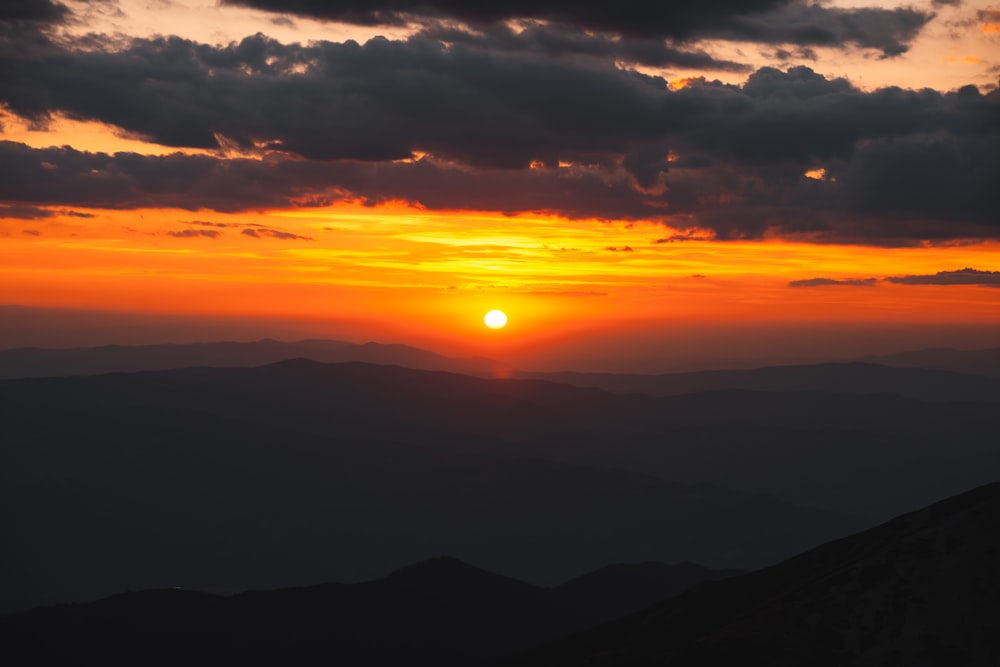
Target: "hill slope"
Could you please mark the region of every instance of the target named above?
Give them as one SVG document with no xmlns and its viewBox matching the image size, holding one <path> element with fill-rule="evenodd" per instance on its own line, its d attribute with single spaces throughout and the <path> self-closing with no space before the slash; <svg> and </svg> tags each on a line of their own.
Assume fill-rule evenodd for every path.
<svg viewBox="0 0 1000 667">
<path fill-rule="evenodd" d="M 804 665 L 996 665 L 1000 657 L 1000 570 L 996 567 L 1000 548 L 1000 482 L 967 492 L 856 535 L 820 547 L 765 570 L 702 585 L 634 615 L 566 639 L 515 662 L 518 666 L 541 665 L 729 665 L 733 664 Z"/>
<path fill-rule="evenodd" d="M 38 664 L 64 659 L 76 661 L 100 660 L 104 664 L 228 664 L 278 661 L 284 664 L 308 664 L 322 659 L 339 664 L 391 665 L 402 664 L 467 666 L 487 663 L 518 650 L 590 625 L 593 618 L 606 618 L 603 596 L 570 599 L 559 589 L 545 589 L 476 568 L 453 558 L 436 558 L 411 565 L 378 580 L 356 584 L 329 584 L 289 589 L 248 592 L 226 597 L 179 589 L 154 590 L 117 595 L 91 603 L 50 607 L 0 618 L 0 639 L 8 656 L 29 650 Z M 683 589 L 725 575 L 708 569 L 647 563 Z M 629 576 L 634 566 L 620 566 L 599 576 L 625 594 L 640 600 L 652 592 Z M 632 612 L 646 605 L 638 604 L 627 609 Z"/>
<path fill-rule="evenodd" d="M 994 419 L 984 403 L 930 404 L 896 397 L 809 393 L 717 392 L 668 398 L 617 395 L 537 381 L 491 381 L 465 376 L 362 364 L 322 364 L 299 360 L 259 368 L 197 369 L 97 376 L 0 381 L 0 483 L 6 548 L 0 552 L 4 607 L 91 598 L 117 590 L 170 586 L 241 588 L 287 586 L 327 580 L 356 581 L 444 552 L 530 582 L 550 583 L 615 562 L 692 560 L 715 568 L 760 567 L 870 524 L 855 514 L 877 516 L 995 478 L 1000 468 Z"/>
<path fill-rule="evenodd" d="M 356 344 L 332 340 L 306 340 L 291 342 L 265 339 L 253 342 L 225 342 L 128 346 L 107 346 L 63 349 L 23 348 L 0 350 L 0 379 L 16 378 L 94 375 L 109 373 L 163 370 L 199 366 L 226 367 L 254 367 L 302 357 L 325 363 L 360 362 L 402 366 L 410 368 L 492 376 L 503 365 L 491 360 L 479 358 L 455 359 L 406 345 L 373 343 Z"/>
<path fill-rule="evenodd" d="M 899 368 L 871 363 L 830 363 L 813 365 L 767 367 L 750 370 L 724 370 L 652 375 L 583 373 L 515 373 L 516 377 L 547 380 L 582 387 L 595 387 L 618 393 L 631 393 L 666 396 L 726 389 L 791 392 L 818 391 L 857 394 L 889 393 L 924 401 L 977 401 L 1000 402 L 1000 379 L 983 375 L 917 368 Z"/>
</svg>

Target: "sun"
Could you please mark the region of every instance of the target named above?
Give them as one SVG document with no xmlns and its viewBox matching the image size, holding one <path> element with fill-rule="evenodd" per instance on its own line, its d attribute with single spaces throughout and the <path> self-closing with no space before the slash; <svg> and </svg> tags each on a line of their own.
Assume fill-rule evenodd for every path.
<svg viewBox="0 0 1000 667">
<path fill-rule="evenodd" d="M 484 321 L 486 326 L 492 329 L 500 329 L 506 326 L 508 318 L 504 312 L 500 310 L 492 310 L 485 314 Z"/>
</svg>

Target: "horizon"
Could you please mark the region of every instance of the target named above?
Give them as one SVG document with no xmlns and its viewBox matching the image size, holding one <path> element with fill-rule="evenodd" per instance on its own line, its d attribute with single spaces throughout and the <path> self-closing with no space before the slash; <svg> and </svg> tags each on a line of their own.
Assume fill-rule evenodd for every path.
<svg viewBox="0 0 1000 667">
<path fill-rule="evenodd" d="M 561 340 L 559 354 L 546 345 L 484 349 L 431 338 L 397 337 L 375 338 L 358 325 L 314 320 L 279 320 L 242 318 L 203 318 L 157 314 L 47 309 L 0 305 L 7 326 L 0 333 L 0 351 L 26 348 L 66 349 L 114 346 L 175 345 L 223 343 L 250 343 L 268 340 L 289 343 L 313 340 L 362 344 L 404 345 L 450 358 L 481 358 L 503 364 L 511 370 L 549 372 L 559 371 L 652 374 L 712 370 L 749 369 L 771 366 L 853 362 L 867 357 L 931 349 L 983 350 L 996 348 L 1000 330 L 990 326 L 958 328 L 951 325 L 916 327 L 867 327 L 796 323 L 784 327 L 766 326 L 731 331 L 724 327 L 691 326 L 685 329 L 606 330 L 581 339 Z M 627 355 L 606 352 L 627 348 Z"/>
</svg>

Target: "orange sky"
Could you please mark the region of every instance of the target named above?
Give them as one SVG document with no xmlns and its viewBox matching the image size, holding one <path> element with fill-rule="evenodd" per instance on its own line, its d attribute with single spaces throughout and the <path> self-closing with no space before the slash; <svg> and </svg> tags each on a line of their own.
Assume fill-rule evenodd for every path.
<svg viewBox="0 0 1000 667">
<path fill-rule="evenodd" d="M 348 199 L 328 206 L 223 212 L 142 207 L 120 210 L 35 201 L 41 214 L 0 217 L 0 304 L 182 315 L 356 320 L 365 324 L 363 337 L 432 343 L 449 350 L 503 357 L 549 345 L 586 333 L 674 326 L 754 327 L 763 323 L 987 326 L 1000 328 L 1000 287 L 988 284 L 927 284 L 890 278 L 930 276 L 970 268 L 980 272 L 1000 271 L 1000 240 L 997 235 L 887 246 L 820 242 L 806 234 L 767 234 L 752 240 L 716 240 L 710 230 L 693 228 L 682 218 L 618 221 L 540 212 L 509 215 L 494 211 L 428 209 L 416 203 L 363 204 Z M 862 49 L 822 48 L 811 65 L 829 77 L 846 76 L 866 91 L 891 84 L 914 88 L 922 81 L 944 92 L 970 82 L 991 90 L 1000 60 L 991 4 L 938 5 L 939 16 L 914 40 L 908 55 L 881 59 Z M 123 2 L 120 16 L 94 7 L 69 32 L 120 30 L 141 37 L 160 30 L 219 45 L 266 27 L 261 11 L 189 3 L 168 16 L 145 4 Z M 211 150 L 164 145 L 109 124 L 55 110 L 41 126 L 6 109 L 0 139 L 39 149 L 61 145 L 93 153 L 237 155 L 229 145 Z M 293 23 L 271 23 L 268 34 L 285 41 L 365 39 L 373 29 L 298 19 Z M 743 58 L 755 66 L 789 64 L 773 54 L 774 46 L 707 40 L 700 44 L 718 58 Z M 502 332 L 485 329 L 481 315 L 495 307 L 507 311 L 511 322 Z M 700 72 L 675 68 L 653 72 L 677 81 Z M 800 179 L 826 179 L 824 166 L 802 167 Z M 739 85 L 746 72 L 711 75 Z M 412 29 L 376 32 L 404 40 Z M 200 10 L 205 19 L 199 30 L 189 17 Z M 867 6 L 871 3 L 839 2 L 836 7 Z M 792 285 L 821 278 L 832 284 Z M 960 28 L 968 39 L 953 38 Z"/>
<path fill-rule="evenodd" d="M 480 212 L 433 213 L 400 204 L 375 208 L 346 205 L 327 208 L 232 214 L 145 209 L 125 211 L 74 209 L 93 218 L 56 215 L 39 225 L 27 220 L 5 233 L 0 244 L 0 303 L 53 307 L 182 314 L 308 318 L 352 318 L 371 323 L 371 334 L 436 341 L 471 353 L 502 354 L 570 333 L 617 326 L 640 327 L 642 322 L 679 325 L 714 323 L 721 326 L 790 320 L 804 322 L 1000 324 L 1000 289 L 976 285 L 899 285 L 883 278 L 994 265 L 1000 248 L 999 242 L 896 248 L 794 242 L 786 240 L 729 241 L 695 240 L 656 243 L 672 233 L 661 224 L 599 222 L 534 215 L 510 216 Z M 794 288 L 788 283 L 818 277 L 840 280 L 877 279 L 869 286 L 836 285 Z M 499 333 L 482 327 L 481 315 L 494 307 L 508 312 L 510 325 Z M 302 237 L 297 239 L 257 238 L 240 233 L 252 224 Z M 216 236 L 169 236 L 203 230 Z"/>
</svg>

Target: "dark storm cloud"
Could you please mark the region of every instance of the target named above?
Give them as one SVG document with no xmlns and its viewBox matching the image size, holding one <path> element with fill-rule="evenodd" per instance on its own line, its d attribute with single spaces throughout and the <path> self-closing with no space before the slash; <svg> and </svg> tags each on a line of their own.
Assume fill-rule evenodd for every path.
<svg viewBox="0 0 1000 667">
<path fill-rule="evenodd" d="M 560 161 L 605 161 L 625 156 L 631 173 L 646 187 L 666 168 L 665 148 L 683 148 L 684 158 L 706 165 L 716 158 L 762 164 L 790 160 L 820 160 L 849 155 L 859 141 L 941 129 L 971 134 L 996 125 L 996 113 L 976 95 L 960 99 L 932 91 L 881 90 L 866 94 L 842 79 L 827 79 L 802 66 L 785 72 L 767 68 L 754 73 L 743 88 L 704 81 L 673 92 L 664 81 L 597 60 L 561 59 L 523 53 L 505 53 L 417 38 L 401 41 L 374 39 L 365 44 L 283 45 L 259 35 L 219 49 L 179 39 L 136 40 L 123 52 L 66 52 L 57 57 L 11 59 L 0 71 L 0 98 L 13 112 L 39 123 L 56 111 L 113 124 L 169 146 L 207 148 L 233 144 L 248 151 L 276 148 L 313 159 L 395 160 L 421 152 L 479 167 L 526 168 L 533 160 L 553 165 Z"/>
<path fill-rule="evenodd" d="M 575 0 L 516 0 L 469 2 L 462 0 L 352 0 L 333 2 L 322 0 L 223 0 L 224 4 L 241 5 L 284 14 L 291 14 L 364 25 L 403 25 L 409 22 L 430 19 L 453 19 L 474 24 L 489 24 L 515 18 L 536 19 L 579 25 L 589 29 L 617 32 L 635 36 L 687 38 L 695 36 L 699 29 L 728 16 L 765 12 L 788 4 L 790 0 L 705 0 L 677 2 L 640 2 L 636 0 L 621 0 L 617 2 L 599 2 Z"/>
<path fill-rule="evenodd" d="M 838 47 L 852 46 L 880 51 L 883 57 L 897 56 L 907 51 L 910 43 L 933 17 L 932 13 L 918 11 L 912 8 L 838 8 L 802 2 L 791 2 L 771 12 L 729 16 L 717 23 L 708 25 L 700 32 L 699 37 L 771 44 L 790 44 L 806 47 L 815 46 Z"/>
<path fill-rule="evenodd" d="M 319 0 L 224 0 L 229 4 L 238 4 L 280 13 L 369 25 L 400 25 L 444 19 L 455 20 L 474 25 L 493 25 L 508 19 L 535 19 L 635 37 L 681 40 L 708 38 L 775 44 L 794 44 L 802 46 L 855 46 L 880 50 L 886 57 L 906 52 L 907 45 L 934 15 L 909 8 L 886 9 L 874 8 L 840 9 L 798 0 L 688 0 L 684 2 L 582 2 L 571 0 L 553 0 L 506 2 L 466 2 L 459 0 L 380 0 L 330 3 Z"/>
<path fill-rule="evenodd" d="M 59 50 L 52 47 L 46 34 L 51 28 L 65 21 L 71 16 L 71 12 L 62 4 L 48 0 L 0 0 L 0 68 L 6 58 L 33 54 L 37 55 L 45 52 L 54 53 Z"/>
<path fill-rule="evenodd" d="M 60 148 L 37 150 L 9 142 L 0 144 L 0 199 L 16 203 L 124 208 L 169 207 L 231 211 L 294 205 L 322 205 L 349 197 L 374 204 L 398 198 L 434 209 L 547 211 L 578 218 L 669 220 L 673 227 L 709 229 L 719 239 L 760 237 L 771 230 L 818 240 L 910 245 L 926 240 L 998 237 L 998 189 L 992 185 L 1000 168 L 1000 93 L 982 94 L 972 86 L 950 93 L 889 88 L 866 92 L 844 79 L 825 77 L 806 67 L 758 69 L 740 86 L 701 79 L 675 91 L 662 79 L 616 67 L 601 57 L 562 57 L 535 47 L 500 48 L 506 28 L 487 26 L 498 38 L 447 46 L 428 35 L 407 40 L 284 45 L 260 35 L 220 48 L 174 38 L 133 41 L 112 52 L 70 50 L 8 53 L 0 63 L 0 103 L 40 124 L 54 112 L 106 122 L 166 145 L 203 148 L 236 147 L 260 154 L 260 160 L 180 155 L 95 154 Z M 804 178 L 805 171 L 825 168 L 824 180 Z M 565 29 L 544 35 L 573 35 Z M 397 162 L 424 153 L 425 159 Z"/>
<path fill-rule="evenodd" d="M 61 21 L 69 15 L 68 9 L 60 3 L 49 0 L 0 0 L 0 22 L 16 22 L 14 21 L 52 23 Z"/>
<path fill-rule="evenodd" d="M 630 177 L 622 171 L 610 173 L 598 167 L 525 170 L 471 170 L 422 160 L 411 163 L 370 164 L 354 162 L 300 161 L 270 155 L 263 160 L 218 158 L 196 155 L 143 156 L 130 153 L 106 154 L 82 152 L 68 147 L 36 149 L 17 143 L 0 141 L 0 200 L 114 208 L 171 207 L 191 210 L 206 209 L 229 212 L 270 207 L 324 205 L 340 200 L 358 198 L 372 205 L 399 198 L 435 209 L 470 209 L 510 211 L 555 211 L 572 217 L 643 218 L 662 214 L 662 202 L 653 197 L 637 197 Z M 188 224 L 215 227 L 243 226 L 232 223 L 218 223 L 196 220 Z"/>
<path fill-rule="evenodd" d="M 481 49 L 515 53 L 535 53 L 553 56 L 586 56 L 655 67 L 680 67 L 693 69 L 742 72 L 751 70 L 748 65 L 732 61 L 720 60 L 703 51 L 676 48 L 662 41 L 618 39 L 611 35 L 588 32 L 574 26 L 546 25 L 530 25 L 518 31 L 505 24 L 493 24 L 476 30 L 450 25 L 434 25 L 417 32 L 417 38 L 434 40 L 449 44 L 463 44 Z"/>
<path fill-rule="evenodd" d="M 259 35 L 219 50 L 175 38 L 135 41 L 130 49 L 116 53 L 82 52 L 8 62 L 0 72 L 0 97 L 15 113 L 31 119 L 44 119 L 52 111 L 63 111 L 79 117 L 102 120 L 170 146 L 216 148 L 220 135 L 244 148 L 274 146 L 313 159 L 389 160 L 410 157 L 413 151 L 427 151 L 480 166 L 526 166 L 533 159 L 557 159 L 559 152 L 624 150 L 628 142 L 658 132 L 666 83 L 599 63 L 580 64 L 524 55 L 502 55 L 464 48 L 447 49 L 434 40 L 394 42 L 376 38 L 362 47 L 353 42 L 289 48 Z"/>
<path fill-rule="evenodd" d="M 813 278 L 811 279 L 797 280 L 789 282 L 789 287 L 809 287 L 832 286 L 856 286 L 867 287 L 874 286 L 877 281 L 875 278 L 855 279 L 847 279 L 841 280 L 825 278 Z"/>
<path fill-rule="evenodd" d="M 941 271 L 931 275 L 910 275 L 885 278 L 886 281 L 899 284 L 912 285 L 979 285 L 991 287 L 1000 287 L 1000 271 L 985 271 L 968 268 L 958 270 L 948 271 Z"/>
</svg>

